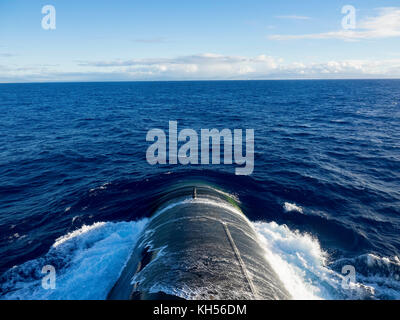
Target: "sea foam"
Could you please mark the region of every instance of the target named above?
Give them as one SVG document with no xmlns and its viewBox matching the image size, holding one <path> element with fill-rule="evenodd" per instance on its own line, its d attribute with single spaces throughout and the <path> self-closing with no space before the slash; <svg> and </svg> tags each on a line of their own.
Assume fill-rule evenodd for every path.
<svg viewBox="0 0 400 320">
<path fill-rule="evenodd" d="M 148 222 L 148 218 L 135 222 L 98 222 L 90 226 L 84 226 L 57 239 L 48 252 L 41 257 L 14 267 L 1 276 L 0 299 L 78 299 L 103 300 L 118 278 L 140 235 Z M 293 299 L 400 299 L 400 261 L 398 257 L 390 258 L 369 254 L 353 258 L 330 261 L 328 254 L 321 247 L 317 238 L 311 235 L 292 230 L 285 225 L 280 225 L 274 222 L 254 222 L 253 224 L 260 242 L 265 252 L 266 259 L 277 274 Z M 40 272 L 45 265 L 53 265 L 56 270 L 56 289 L 46 290 L 42 288 L 42 279 L 45 275 Z M 350 289 L 344 289 L 342 285 L 345 275 L 340 273 L 342 265 L 353 265 L 357 273 L 356 282 L 350 285 Z"/>
<path fill-rule="evenodd" d="M 1 299 L 49 299 L 53 300 L 64 299 L 87 299 L 91 300 L 104 299 L 118 278 L 135 244 L 139 234 L 147 223 L 147 218 L 136 222 L 99 222 L 89 226 L 83 226 L 79 229 L 58 239 L 44 256 L 15 267 L 6 272 L 1 278 Z M 56 273 L 56 288 L 47 290 L 42 287 L 42 279 L 45 275 L 40 272 L 45 265 L 51 265 L 55 267 Z"/>
<path fill-rule="evenodd" d="M 254 224 L 258 234 L 260 242 L 265 252 L 266 259 L 271 265 L 293 298 L 301 300 L 320 299 L 400 299 L 400 261 L 398 257 L 389 258 L 369 254 L 330 262 L 329 256 L 321 247 L 318 239 L 309 234 L 291 230 L 285 225 L 279 225 L 274 222 L 269 223 L 259 222 Z M 352 266 L 355 270 L 355 281 L 350 283 L 346 282 L 347 273 L 341 274 L 342 266 Z M 344 286 L 345 283 L 350 285 L 348 287 Z"/>
</svg>

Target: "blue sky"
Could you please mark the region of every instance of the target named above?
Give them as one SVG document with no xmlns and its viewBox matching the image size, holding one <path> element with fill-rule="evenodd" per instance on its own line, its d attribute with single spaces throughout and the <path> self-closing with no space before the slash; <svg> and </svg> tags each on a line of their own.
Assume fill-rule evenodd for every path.
<svg viewBox="0 0 400 320">
<path fill-rule="evenodd" d="M 27 0 L 0 0 L 0 82 L 159 80 L 251 79 L 356 78 L 400 78 L 400 1 L 382 0 L 327 1 L 305 0 L 258 1 L 254 0 L 175 1 L 171 0 L 125 1 L 121 0 L 105 1 L 49 0 L 45 1 Z M 44 5 L 53 5 L 56 10 L 56 30 L 43 30 L 41 22 L 44 15 L 41 11 Z M 356 29 L 342 29 L 342 8 L 346 4 L 356 8 Z"/>
</svg>

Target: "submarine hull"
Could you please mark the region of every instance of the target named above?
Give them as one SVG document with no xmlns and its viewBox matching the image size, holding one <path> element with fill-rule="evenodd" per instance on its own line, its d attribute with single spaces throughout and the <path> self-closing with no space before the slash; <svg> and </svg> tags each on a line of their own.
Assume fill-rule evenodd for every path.
<svg viewBox="0 0 400 320">
<path fill-rule="evenodd" d="M 171 200 L 157 210 L 138 240 L 136 246 L 119 279 L 108 295 L 108 299 L 216 299 L 220 300 L 259 299 L 267 300 L 290 299 L 290 296 L 265 258 L 265 254 L 257 239 L 257 235 L 247 218 L 229 197 L 216 191 L 197 188 L 192 195 Z"/>
</svg>

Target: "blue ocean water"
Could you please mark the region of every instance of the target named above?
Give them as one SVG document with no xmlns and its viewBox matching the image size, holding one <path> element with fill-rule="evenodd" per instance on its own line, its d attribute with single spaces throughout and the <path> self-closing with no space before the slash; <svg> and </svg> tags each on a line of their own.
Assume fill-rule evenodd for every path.
<svg viewBox="0 0 400 320">
<path fill-rule="evenodd" d="M 118 274 L 137 234 L 166 186 L 187 179 L 203 180 L 239 198 L 243 210 L 258 230 L 272 264 L 287 266 L 278 272 L 295 298 L 400 299 L 400 80 L 321 80 L 317 81 L 234 81 L 13 84 L 0 84 L 0 298 L 84 298 L 101 299 Z M 234 174 L 235 165 L 184 166 L 180 165 L 149 165 L 146 160 L 146 133 L 153 128 L 168 130 L 168 121 L 178 121 L 178 129 L 255 129 L 255 167 L 252 176 L 238 176 Z M 42 292 L 39 283 L 41 267 L 45 264 L 53 264 L 60 270 L 65 292 Z M 352 265 L 356 268 L 357 286 L 346 291 L 340 285 L 343 265 Z M 98 267 L 91 272 L 87 271 L 93 264 Z M 80 292 L 82 278 L 86 284 Z M 96 265 L 99 260 L 107 262 Z"/>
</svg>

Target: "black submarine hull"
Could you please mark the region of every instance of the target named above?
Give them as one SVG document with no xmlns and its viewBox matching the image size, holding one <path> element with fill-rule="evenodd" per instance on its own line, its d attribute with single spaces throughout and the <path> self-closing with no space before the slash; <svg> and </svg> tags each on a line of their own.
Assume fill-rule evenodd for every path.
<svg viewBox="0 0 400 320">
<path fill-rule="evenodd" d="M 170 194 L 155 212 L 139 238 L 131 256 L 116 283 L 108 295 L 108 299 L 116 300 L 193 299 L 242 300 L 278 300 L 291 298 L 289 294 L 265 258 L 264 252 L 258 241 L 256 232 L 233 198 L 213 188 L 200 186 L 186 187 Z"/>
</svg>

